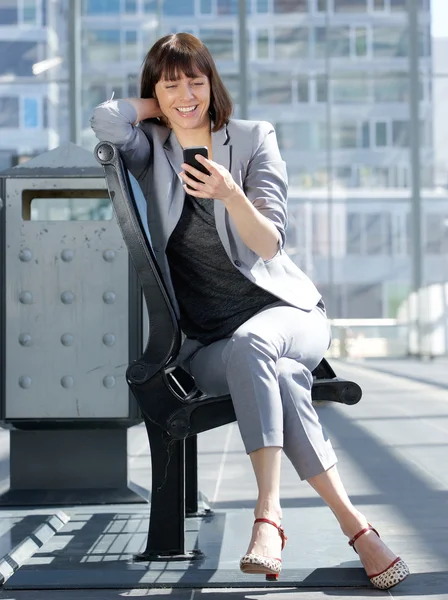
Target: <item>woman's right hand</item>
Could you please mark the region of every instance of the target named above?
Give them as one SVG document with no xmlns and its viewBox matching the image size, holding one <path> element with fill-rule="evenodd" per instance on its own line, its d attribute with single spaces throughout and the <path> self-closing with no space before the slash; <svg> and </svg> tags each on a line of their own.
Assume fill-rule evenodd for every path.
<svg viewBox="0 0 448 600">
<path fill-rule="evenodd" d="M 155 98 L 127 98 L 126 102 L 130 103 L 135 109 L 137 114 L 137 117 L 134 125 L 140 121 L 147 119 L 152 118 L 162 117 L 163 115 L 160 109 L 158 102 Z"/>
</svg>

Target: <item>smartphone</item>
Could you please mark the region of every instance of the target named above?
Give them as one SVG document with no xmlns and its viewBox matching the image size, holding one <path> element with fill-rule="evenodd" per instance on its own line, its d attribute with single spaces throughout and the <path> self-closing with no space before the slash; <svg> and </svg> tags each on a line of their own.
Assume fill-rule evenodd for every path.
<svg viewBox="0 0 448 600">
<path fill-rule="evenodd" d="M 208 159 L 208 148 L 205 146 L 196 146 L 194 147 L 187 147 L 183 149 L 183 162 L 195 168 L 201 172 L 205 174 L 209 175 L 210 173 L 206 168 L 195 159 L 195 155 L 199 154 Z M 195 177 L 188 173 L 187 174 L 195 181 L 200 181 Z M 186 185 L 191 188 L 192 190 L 191 186 Z"/>
</svg>

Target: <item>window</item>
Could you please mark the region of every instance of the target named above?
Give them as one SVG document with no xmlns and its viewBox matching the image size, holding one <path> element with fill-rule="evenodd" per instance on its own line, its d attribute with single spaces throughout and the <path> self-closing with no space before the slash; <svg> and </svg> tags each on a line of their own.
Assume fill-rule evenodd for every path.
<svg viewBox="0 0 448 600">
<path fill-rule="evenodd" d="M 229 61 L 234 60 L 233 29 L 200 29 L 199 36 L 202 41 L 208 47 L 215 60 L 225 60 Z"/>
<path fill-rule="evenodd" d="M 358 255 L 362 253 L 361 238 L 361 215 L 358 213 L 350 213 L 350 211 L 347 215 L 347 222 L 346 245 L 347 243 L 346 252 L 349 255 Z"/>
<path fill-rule="evenodd" d="M 306 13 L 308 10 L 308 0 L 273 0 L 274 6 L 274 13 L 295 13 L 297 12 L 302 13 Z"/>
<path fill-rule="evenodd" d="M 44 49 L 43 44 L 36 42 L 10 41 L 0 41 L 0 75 L 13 74 L 19 76 L 33 76 L 32 68 L 33 64 L 42 60 L 45 58 Z"/>
<path fill-rule="evenodd" d="M 22 108 L 23 106 L 23 124 L 25 128 L 30 129 L 39 128 L 39 104 L 37 98 L 26 97 L 23 100 Z"/>
<path fill-rule="evenodd" d="M 405 12 L 407 7 L 407 0 L 390 0 L 390 5 L 392 13 L 393 12 Z"/>
<path fill-rule="evenodd" d="M 275 27 L 275 57 L 279 59 L 303 59 L 308 57 L 309 39 L 309 32 L 308 28 L 293 27 Z"/>
<path fill-rule="evenodd" d="M 367 56 L 368 51 L 367 40 L 367 27 L 355 27 L 354 30 L 354 55 L 357 57 L 363 57 Z"/>
<path fill-rule="evenodd" d="M 269 58 L 269 29 L 260 29 L 256 31 L 256 59 L 265 59 Z"/>
<path fill-rule="evenodd" d="M 119 14 L 120 10 L 120 0 L 85 0 L 84 6 L 84 10 L 85 14 L 91 15 L 114 14 Z"/>
<path fill-rule="evenodd" d="M 283 151 L 307 151 L 311 150 L 311 131 L 309 122 L 293 122 L 291 123 L 278 123 L 276 129 L 280 149 Z"/>
<path fill-rule="evenodd" d="M 269 0 L 256 0 L 256 12 L 260 14 L 265 14 L 269 12 Z"/>
<path fill-rule="evenodd" d="M 123 59 L 133 61 L 138 58 L 137 31 L 135 30 L 126 30 L 124 33 L 124 40 L 125 42 L 123 50 Z"/>
<path fill-rule="evenodd" d="M 426 231 L 425 239 L 426 237 L 425 249 L 428 254 L 444 254 L 448 253 L 448 215 L 434 214 L 428 214 L 425 219 Z"/>
<path fill-rule="evenodd" d="M 31 25 L 37 25 L 37 0 L 23 0 L 22 15 L 22 20 L 24 24 Z"/>
<path fill-rule="evenodd" d="M 357 104 L 368 103 L 370 100 L 370 83 L 368 77 L 360 73 L 354 75 L 349 73 L 345 74 L 336 74 L 337 79 L 332 81 L 333 95 L 333 101 L 337 104 Z"/>
<path fill-rule="evenodd" d="M 200 6 L 199 11 L 200 9 L 200 14 L 207 15 L 212 14 L 212 0 L 200 0 Z"/>
<path fill-rule="evenodd" d="M 384 147 L 388 145 L 387 134 L 387 122 L 377 122 L 375 125 L 375 147 Z"/>
<path fill-rule="evenodd" d="M 340 27 L 332 27 L 328 29 L 325 27 L 316 27 L 315 32 L 315 48 L 316 58 L 325 58 L 327 51 L 329 57 L 333 58 L 350 57 L 350 31 L 349 27 Z"/>
<path fill-rule="evenodd" d="M 406 72 L 392 72 L 390 73 L 375 75 L 374 82 L 374 98 L 376 103 L 407 103 L 409 98 L 409 80 Z"/>
<path fill-rule="evenodd" d="M 328 6 L 328 0 L 317 0 L 317 11 L 320 12 L 327 12 Z"/>
<path fill-rule="evenodd" d="M 257 95 L 259 104 L 290 104 L 292 101 L 291 73 L 282 73 L 274 72 L 272 73 L 259 73 L 257 81 Z"/>
<path fill-rule="evenodd" d="M 163 5 L 163 14 L 169 16 L 187 16 L 194 15 L 194 0 L 182 0 L 182 3 L 178 0 L 164 0 Z"/>
<path fill-rule="evenodd" d="M 8 25 L 17 24 L 18 20 L 18 0 L 0 0 L 0 23 L 3 25 Z"/>
<path fill-rule="evenodd" d="M 364 148 L 369 148 L 370 146 L 370 123 L 368 122 L 363 122 L 361 126 L 361 147 Z"/>
<path fill-rule="evenodd" d="M 299 103 L 309 103 L 309 81 L 307 76 L 299 76 L 297 86 L 297 97 Z"/>
<path fill-rule="evenodd" d="M 375 57 L 385 57 L 389 58 L 398 57 L 408 57 L 408 35 L 406 27 L 373 27 L 373 53 Z"/>
<path fill-rule="evenodd" d="M 369 255 L 375 255 L 383 253 L 383 240 L 382 215 L 381 213 L 366 214 L 365 224 L 366 230 L 366 253 Z"/>
<path fill-rule="evenodd" d="M 357 127 L 356 123 L 348 122 L 344 123 L 334 123 L 332 129 L 332 143 L 334 148 L 341 149 L 349 149 L 357 147 Z"/>
<path fill-rule="evenodd" d="M 19 99 L 16 97 L 9 96 L 11 97 L 5 96 L 7 97 L 0 97 L 0 128 L 19 128 Z"/>
<path fill-rule="evenodd" d="M 94 63 L 109 63 L 120 62 L 121 57 L 120 36 L 120 30 L 115 30 L 91 29 L 86 31 L 87 40 L 84 49 L 87 62 Z"/>
<path fill-rule="evenodd" d="M 326 75 L 317 75 L 316 78 L 316 101 L 319 103 L 323 103 L 328 101 L 328 79 Z"/>
<path fill-rule="evenodd" d="M 373 0 L 373 7 L 374 11 L 385 11 L 386 9 L 386 0 Z"/>
<path fill-rule="evenodd" d="M 225 15 L 236 15 L 239 11 L 238 0 L 217 0 L 217 10 L 218 14 Z M 180 0 L 176 0 L 177 2 Z"/>
<path fill-rule="evenodd" d="M 392 123 L 392 142 L 393 146 L 398 147 L 409 147 L 410 140 L 409 139 L 410 135 L 409 126 L 409 121 L 401 121 L 393 120 Z"/>
<path fill-rule="evenodd" d="M 230 94 L 232 99 L 235 104 L 239 104 L 240 80 L 239 75 L 235 74 L 226 74 L 222 75 L 222 79 L 225 86 L 227 90 Z"/>
<path fill-rule="evenodd" d="M 137 12 L 137 0 L 125 0 L 124 9 L 126 14 L 136 14 Z"/>
<path fill-rule="evenodd" d="M 334 0 L 334 8 L 335 12 L 353 12 L 357 13 L 362 12 L 367 12 L 367 0 Z"/>
</svg>

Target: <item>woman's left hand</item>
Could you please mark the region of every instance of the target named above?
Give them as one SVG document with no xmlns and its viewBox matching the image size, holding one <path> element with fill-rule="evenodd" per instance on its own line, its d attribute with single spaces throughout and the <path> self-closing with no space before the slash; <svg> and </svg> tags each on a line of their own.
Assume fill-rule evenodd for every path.
<svg viewBox="0 0 448 600">
<path fill-rule="evenodd" d="M 209 171 L 210 175 L 206 175 L 193 167 L 184 163 L 181 165 L 184 170 L 180 175 L 184 182 L 183 188 L 188 194 L 198 198 L 202 198 L 217 199 L 226 202 L 230 200 L 235 196 L 243 192 L 236 183 L 229 171 L 222 166 L 198 154 L 194 157 Z M 199 182 L 194 181 L 189 174 L 197 178 Z"/>
</svg>

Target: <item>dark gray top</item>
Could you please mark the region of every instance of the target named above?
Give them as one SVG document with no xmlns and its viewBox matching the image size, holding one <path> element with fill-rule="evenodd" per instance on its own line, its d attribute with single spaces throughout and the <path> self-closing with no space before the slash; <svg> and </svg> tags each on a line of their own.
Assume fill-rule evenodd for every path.
<svg viewBox="0 0 448 600">
<path fill-rule="evenodd" d="M 256 313 L 267 306 L 279 302 L 278 298 L 254 284 L 238 271 L 226 254 L 216 229 L 213 207 L 213 200 L 201 199 L 186 195 L 181 217 L 169 239 L 166 251 L 174 289 L 180 310 L 180 327 L 188 338 L 196 339 L 205 345 L 230 335 L 241 325 Z"/>
</svg>

